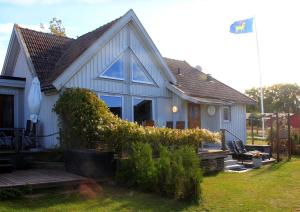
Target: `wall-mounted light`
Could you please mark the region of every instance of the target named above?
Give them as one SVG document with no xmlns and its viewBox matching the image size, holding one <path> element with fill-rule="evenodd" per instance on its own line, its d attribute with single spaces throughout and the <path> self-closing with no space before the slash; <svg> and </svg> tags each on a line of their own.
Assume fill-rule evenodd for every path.
<svg viewBox="0 0 300 212">
<path fill-rule="evenodd" d="M 172 112 L 174 113 L 178 112 L 178 107 L 174 105 L 173 107 L 172 105 Z"/>
</svg>

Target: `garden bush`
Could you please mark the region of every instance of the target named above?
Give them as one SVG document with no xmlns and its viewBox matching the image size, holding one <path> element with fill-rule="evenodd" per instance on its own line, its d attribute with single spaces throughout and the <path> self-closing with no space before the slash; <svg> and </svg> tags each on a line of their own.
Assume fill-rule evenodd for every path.
<svg viewBox="0 0 300 212">
<path fill-rule="evenodd" d="M 152 149 L 151 145 L 138 142 L 133 144 L 129 155 L 129 159 L 121 160 L 117 174 L 117 181 L 127 185 L 137 187 L 144 190 L 148 190 L 158 192 L 160 192 L 176 199 L 191 200 L 199 202 L 201 195 L 201 189 L 200 185 L 202 181 L 202 175 L 199 158 L 193 148 L 188 146 L 182 146 L 171 152 L 167 147 L 161 146 L 159 148 L 159 158 L 153 158 Z"/>
<path fill-rule="evenodd" d="M 89 90 L 78 88 L 72 88 L 64 91 L 54 106 L 53 110 L 58 114 L 59 121 L 59 125 L 61 129 L 61 146 L 65 148 L 95 148 L 102 143 L 108 144 L 110 148 L 114 150 L 121 155 L 121 153 L 131 148 L 133 141 L 137 142 L 148 143 L 153 147 L 153 151 L 157 152 L 160 144 L 173 148 L 176 148 L 183 145 L 188 145 L 197 148 L 203 141 L 220 142 L 220 137 L 219 133 L 213 133 L 205 129 L 183 129 L 185 130 L 176 129 L 149 127 L 143 127 L 135 123 L 123 120 L 112 114 L 104 102 L 98 98 L 96 94 Z"/>
<path fill-rule="evenodd" d="M 86 89 L 76 88 L 72 88 L 64 91 L 54 106 L 53 111 L 57 113 L 59 121 L 59 126 L 62 130 L 61 131 L 61 146 L 65 148 L 94 148 L 95 144 L 95 141 L 101 140 L 101 137 L 103 129 L 112 123 L 117 121 L 117 118 L 110 112 L 105 103 L 101 100 L 91 91 Z"/>
</svg>

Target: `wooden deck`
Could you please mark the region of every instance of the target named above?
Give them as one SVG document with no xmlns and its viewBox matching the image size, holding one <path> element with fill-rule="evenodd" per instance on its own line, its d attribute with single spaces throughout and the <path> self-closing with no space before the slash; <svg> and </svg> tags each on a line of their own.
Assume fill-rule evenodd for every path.
<svg viewBox="0 0 300 212">
<path fill-rule="evenodd" d="M 21 170 L 15 171 L 11 173 L 0 174 L 0 188 L 18 187 L 29 186 L 33 188 L 42 188 L 53 187 L 63 185 L 74 185 L 79 184 L 85 182 L 87 178 L 64 171 L 59 170 L 43 169 L 32 169 L 30 170 Z"/>
</svg>

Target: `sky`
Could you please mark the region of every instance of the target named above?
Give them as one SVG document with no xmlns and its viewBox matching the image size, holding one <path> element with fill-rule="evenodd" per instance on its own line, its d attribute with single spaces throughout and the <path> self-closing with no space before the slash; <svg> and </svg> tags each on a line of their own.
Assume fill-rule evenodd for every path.
<svg viewBox="0 0 300 212">
<path fill-rule="evenodd" d="M 242 92 L 246 89 L 260 86 L 260 78 L 258 62 L 259 57 L 261 62 L 262 84 L 266 86 L 279 83 L 296 83 L 300 86 L 300 30 L 299 23 L 300 17 L 299 8 L 297 0 L 158 0 L 0 0 L 0 67 L 2 67 L 14 22 L 30 29 L 40 30 L 40 23 L 44 24 L 47 31 L 47 25 L 53 17 L 61 19 L 66 30 L 67 36 L 75 38 L 125 14 L 129 9 L 133 9 L 148 33 L 163 56 L 186 61 L 194 66 L 200 65 L 205 73 L 209 73 L 215 78 Z M 229 32 L 230 26 L 234 21 L 245 19 L 255 17 L 257 33 L 233 34 Z"/>
</svg>

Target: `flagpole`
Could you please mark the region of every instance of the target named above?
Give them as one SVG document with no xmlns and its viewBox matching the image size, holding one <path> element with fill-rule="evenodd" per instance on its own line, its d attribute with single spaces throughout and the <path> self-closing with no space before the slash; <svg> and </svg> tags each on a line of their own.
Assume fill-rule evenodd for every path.
<svg viewBox="0 0 300 212">
<path fill-rule="evenodd" d="M 264 118 L 264 104 L 263 100 L 264 98 L 262 82 L 262 78 L 261 63 L 260 53 L 259 46 L 258 37 L 256 21 L 256 17 L 254 15 L 254 24 L 256 39 L 257 55 L 257 59 L 259 72 L 260 82 L 260 95 L 261 103 L 260 108 L 261 106 L 262 122 L 262 136 L 265 137 L 265 133 Z"/>
</svg>

